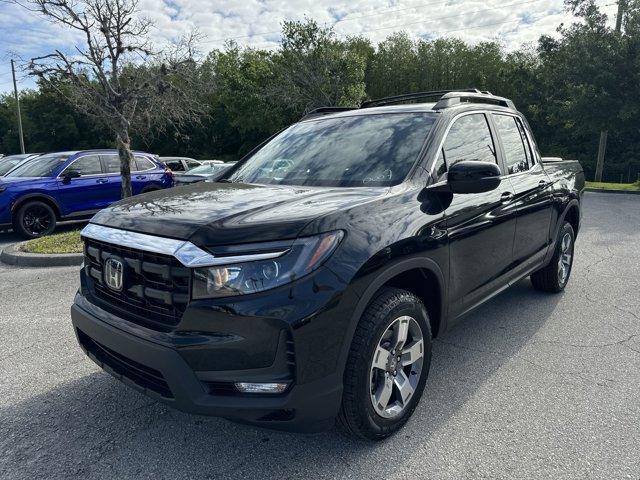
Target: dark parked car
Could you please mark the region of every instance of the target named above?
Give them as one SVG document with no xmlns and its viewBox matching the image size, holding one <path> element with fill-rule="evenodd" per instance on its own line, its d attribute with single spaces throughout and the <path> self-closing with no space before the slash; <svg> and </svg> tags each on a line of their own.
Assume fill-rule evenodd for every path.
<svg viewBox="0 0 640 480">
<path fill-rule="evenodd" d="M 180 175 L 189 170 L 199 166 L 202 164 L 201 162 L 191 158 L 183 157 L 158 157 L 158 159 L 166 165 L 170 170 L 176 174 Z"/>
<path fill-rule="evenodd" d="M 174 184 L 176 186 L 184 185 L 206 181 L 215 181 L 222 176 L 229 169 L 236 163 L 234 161 L 229 163 L 206 163 L 187 171 L 184 174 L 176 176 Z"/>
<path fill-rule="evenodd" d="M 531 276 L 534 289 L 560 293 L 570 278 L 576 236 L 579 232 L 584 174 L 576 161 L 545 161 L 540 155 L 527 122 L 510 100 L 477 91 L 411 95 L 370 102 L 357 109 L 320 109 L 262 145 L 226 173 L 220 183 L 200 183 L 178 189 L 139 196 L 99 212 L 83 231 L 86 252 L 80 287 L 70 314 L 79 343 L 92 360 L 123 382 L 156 399 L 184 411 L 223 417 L 275 428 L 313 431 L 329 427 L 337 417 L 346 430 L 365 438 L 380 439 L 395 433 L 409 418 L 422 395 L 430 366 L 432 341 L 471 310 L 524 277 Z M 438 102 L 393 105 L 435 95 Z"/>
<path fill-rule="evenodd" d="M 121 198 L 120 162 L 116 150 L 90 150 L 44 154 L 19 165 L 0 180 L 0 229 L 12 227 L 24 237 L 33 238 L 51 233 L 55 228 L 56 222 L 62 220 L 76 220 L 88 218 L 96 212 Z M 142 152 L 135 152 L 134 164 L 131 169 L 133 195 L 172 186 L 173 178 L 170 172 L 150 155 Z"/>
<path fill-rule="evenodd" d="M 2 157 L 0 157 L 0 177 L 4 176 L 20 164 L 40 155 L 31 153 L 29 154 L 19 154 Z"/>
</svg>

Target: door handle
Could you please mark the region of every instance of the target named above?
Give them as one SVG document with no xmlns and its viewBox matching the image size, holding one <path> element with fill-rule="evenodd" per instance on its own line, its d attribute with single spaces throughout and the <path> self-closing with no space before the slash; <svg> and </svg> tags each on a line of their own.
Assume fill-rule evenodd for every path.
<svg viewBox="0 0 640 480">
<path fill-rule="evenodd" d="M 513 193 L 511 192 L 503 192 L 500 197 L 502 202 L 505 202 L 511 200 L 513 197 Z"/>
<path fill-rule="evenodd" d="M 144 175 L 140 175 L 136 176 L 136 179 L 141 180 L 147 179 L 146 178 L 146 176 Z"/>
<path fill-rule="evenodd" d="M 97 179 L 96 182 L 100 184 L 103 184 L 108 182 L 108 179 L 106 179 L 100 178 L 102 179 Z"/>
<path fill-rule="evenodd" d="M 548 181 L 543 179 L 539 181 L 539 186 L 544 186 L 548 184 Z"/>
</svg>

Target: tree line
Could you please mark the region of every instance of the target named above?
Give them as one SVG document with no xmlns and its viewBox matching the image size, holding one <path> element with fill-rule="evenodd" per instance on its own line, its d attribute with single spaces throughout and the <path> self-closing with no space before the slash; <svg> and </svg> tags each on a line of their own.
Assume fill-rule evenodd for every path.
<svg viewBox="0 0 640 480">
<path fill-rule="evenodd" d="M 363 37 L 339 38 L 332 29 L 321 26 L 312 20 L 283 23 L 281 45 L 273 50 L 246 48 L 231 42 L 201 58 L 188 57 L 188 115 L 175 122 L 165 102 L 149 102 L 154 119 L 143 128 L 132 128 L 131 147 L 163 155 L 179 155 L 205 159 L 238 159 L 266 138 L 299 119 L 310 109 L 323 106 L 357 106 L 364 100 L 411 92 L 474 87 L 513 99 L 518 109 L 528 117 L 543 155 L 579 159 L 589 180 L 594 177 L 600 130 L 609 131 L 603 181 L 637 181 L 640 170 L 640 0 L 628 0 L 619 32 L 610 26 L 607 18 L 592 0 L 570 0 L 565 5 L 578 17 L 575 23 L 559 26 L 557 36 L 541 36 L 536 44 L 508 52 L 499 42 L 483 42 L 472 45 L 454 37 L 419 41 L 400 31 L 375 44 Z M 64 77 L 41 79 L 36 89 L 21 92 L 26 147 L 32 152 L 115 147 L 113 135 L 104 129 L 100 116 L 70 107 L 69 97 L 59 93 L 66 88 Z M 0 153 L 17 153 L 19 148 L 13 95 L 0 95 Z M 171 88 L 153 85 L 160 99 L 177 95 Z M 165 67 L 136 65 L 135 78 L 140 78 L 141 70 Z"/>
</svg>

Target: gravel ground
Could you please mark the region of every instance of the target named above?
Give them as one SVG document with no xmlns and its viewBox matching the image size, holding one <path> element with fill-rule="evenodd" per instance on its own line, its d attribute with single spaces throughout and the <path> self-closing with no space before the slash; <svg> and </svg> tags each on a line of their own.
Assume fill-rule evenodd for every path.
<svg viewBox="0 0 640 480">
<path fill-rule="evenodd" d="M 352 440 L 333 431 L 316 435 L 295 435 L 237 425 L 220 419 L 192 416 L 168 409 L 132 391 L 98 369 L 77 347 L 70 325 L 69 307 L 77 286 L 77 268 L 27 269 L 0 267 L 0 477 L 5 478 L 313 478 L 453 478 L 549 478 L 640 479 L 640 247 L 640 197 L 627 195 L 585 194 L 584 225 L 577 243 L 573 276 L 564 294 L 555 296 L 535 292 L 527 279 L 489 302 L 435 342 L 432 369 L 422 401 L 407 426 L 394 439 L 374 444 Z M 0 245 L 14 240 L 7 234 L 0 234 Z"/>
</svg>

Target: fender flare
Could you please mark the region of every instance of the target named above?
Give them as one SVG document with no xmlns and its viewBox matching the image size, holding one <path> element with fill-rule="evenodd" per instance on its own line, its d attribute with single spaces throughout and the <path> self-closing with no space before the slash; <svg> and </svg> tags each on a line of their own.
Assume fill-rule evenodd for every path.
<svg viewBox="0 0 640 480">
<path fill-rule="evenodd" d="M 12 219 L 18 207 L 30 200 L 43 200 L 53 205 L 54 209 L 58 219 L 63 216 L 63 212 L 58 202 L 54 198 L 47 194 L 43 193 L 30 193 L 19 197 L 15 200 L 11 206 Z"/>
<path fill-rule="evenodd" d="M 391 279 L 407 271 L 418 269 L 425 269 L 431 272 L 435 277 L 439 285 L 440 293 L 440 306 L 439 333 L 443 333 L 446 329 L 447 323 L 447 283 L 440 267 L 434 260 L 424 257 L 413 257 L 395 262 L 385 267 L 368 286 L 361 295 L 351 316 L 347 331 L 344 337 L 344 342 L 338 363 L 338 373 L 341 379 L 343 375 L 354 334 L 360 319 L 364 311 L 371 301 L 378 290 Z"/>
<path fill-rule="evenodd" d="M 563 224 L 568 213 L 571 208 L 575 207 L 578 209 L 579 221 L 578 225 L 580 225 L 580 221 L 581 213 L 580 204 L 578 200 L 573 197 L 567 204 L 563 210 L 562 214 L 559 218 L 555 228 L 553 239 L 555 244 L 559 230 Z M 575 233 L 577 237 L 577 230 Z"/>
<path fill-rule="evenodd" d="M 552 241 L 547 251 L 547 254 L 545 258 L 544 265 L 548 264 L 553 255 L 555 251 L 558 234 L 561 227 L 564 223 L 566 217 L 570 209 L 574 207 L 578 208 L 579 222 L 580 226 L 581 209 L 580 207 L 580 203 L 577 198 L 573 198 L 568 201 L 561 214 L 553 230 Z M 576 237 L 578 232 L 576 231 Z"/>
</svg>

